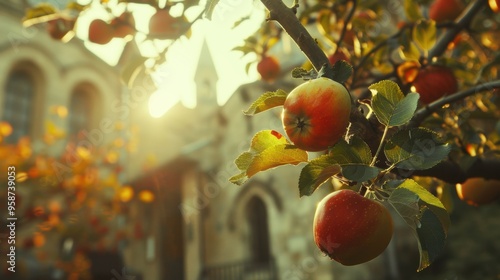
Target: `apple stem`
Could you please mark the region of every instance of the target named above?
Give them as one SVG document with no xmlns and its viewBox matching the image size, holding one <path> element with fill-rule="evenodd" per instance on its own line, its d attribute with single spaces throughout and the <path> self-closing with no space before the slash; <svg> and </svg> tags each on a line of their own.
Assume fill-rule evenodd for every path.
<svg viewBox="0 0 500 280">
<path fill-rule="evenodd" d="M 373 158 L 371 164 L 370 162 L 370 166 L 374 166 L 377 160 L 379 154 L 385 141 L 386 136 L 389 128 L 389 125 L 386 125 L 382 136 L 378 147 L 376 152 Z"/>
</svg>

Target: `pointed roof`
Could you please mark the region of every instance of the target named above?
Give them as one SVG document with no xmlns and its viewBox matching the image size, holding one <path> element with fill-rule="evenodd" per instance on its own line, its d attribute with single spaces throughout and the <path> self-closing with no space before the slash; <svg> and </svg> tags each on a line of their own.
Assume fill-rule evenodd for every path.
<svg viewBox="0 0 500 280">
<path fill-rule="evenodd" d="M 196 71 L 195 76 L 195 80 L 203 79 L 206 78 L 206 73 L 210 73 L 212 81 L 213 80 L 218 80 L 218 77 L 214 62 L 209 48 L 205 37 L 203 41 Z"/>
</svg>

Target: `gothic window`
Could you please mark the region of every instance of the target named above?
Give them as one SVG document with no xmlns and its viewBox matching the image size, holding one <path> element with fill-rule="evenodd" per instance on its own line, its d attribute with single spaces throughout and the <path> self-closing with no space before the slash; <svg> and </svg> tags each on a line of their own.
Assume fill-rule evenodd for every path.
<svg viewBox="0 0 500 280">
<path fill-rule="evenodd" d="M 73 137 L 77 136 L 81 131 L 92 129 L 93 124 L 96 117 L 96 98 L 97 96 L 95 88 L 90 85 L 85 84 L 80 86 L 76 87 L 71 96 L 69 104 L 68 115 L 68 133 Z"/>
<path fill-rule="evenodd" d="M 250 243 L 251 261 L 255 263 L 266 263 L 270 261 L 269 233 L 268 224 L 268 219 L 267 210 L 265 204 L 259 197 L 255 196 L 251 198 L 246 207 L 247 219 L 250 229 Z"/>
<path fill-rule="evenodd" d="M 32 128 L 33 104 L 35 87 L 35 83 L 32 76 L 25 71 L 20 70 L 16 70 L 9 75 L 5 89 L 4 106 L 2 120 L 8 122 L 13 128 L 12 134 L 6 138 L 6 143 L 16 143 L 22 136 L 29 136 Z"/>
</svg>

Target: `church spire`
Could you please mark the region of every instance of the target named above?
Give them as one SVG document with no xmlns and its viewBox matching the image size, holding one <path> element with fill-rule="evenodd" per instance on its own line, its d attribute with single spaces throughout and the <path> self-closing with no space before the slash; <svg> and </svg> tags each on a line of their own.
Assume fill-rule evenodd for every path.
<svg viewBox="0 0 500 280">
<path fill-rule="evenodd" d="M 218 79 L 216 68 L 206 40 L 204 39 L 199 58 L 196 72 L 194 78 L 196 84 L 197 90 L 197 106 L 207 106 L 205 105 L 213 106 L 217 104 L 217 97 L 216 86 Z"/>
</svg>

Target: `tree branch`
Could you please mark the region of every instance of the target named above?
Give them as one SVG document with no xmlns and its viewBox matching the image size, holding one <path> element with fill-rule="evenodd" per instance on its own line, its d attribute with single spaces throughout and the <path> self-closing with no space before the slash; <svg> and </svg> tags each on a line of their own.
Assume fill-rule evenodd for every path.
<svg viewBox="0 0 500 280">
<path fill-rule="evenodd" d="M 425 170 L 418 170 L 413 172 L 412 175 L 419 176 L 435 177 L 436 178 L 452 184 L 462 183 L 469 178 L 480 177 L 487 179 L 493 179 L 500 180 L 500 159 L 487 159 L 475 158 L 474 162 L 466 171 L 457 163 L 450 161 L 444 161 L 432 168 Z"/>
<path fill-rule="evenodd" d="M 472 1 L 472 4 L 470 4 L 465 12 L 456 20 L 456 24 L 445 33 L 439 38 L 436 44 L 429 52 L 429 58 L 437 57 L 442 55 L 446 50 L 449 43 L 454 40 L 457 34 L 461 32 L 464 28 L 468 27 L 474 17 L 483 7 L 487 5 L 487 0 L 478 0 L 476 1 Z"/>
<path fill-rule="evenodd" d="M 481 84 L 471 88 L 464 90 L 435 101 L 421 109 L 417 111 L 411 120 L 406 127 L 417 127 L 423 120 L 429 116 L 434 112 L 438 110 L 443 106 L 461 100 L 466 97 L 480 92 L 491 90 L 496 88 L 500 88 L 500 80 L 490 82 Z"/>
<path fill-rule="evenodd" d="M 272 16 L 272 19 L 278 22 L 299 47 L 309 60 L 318 72 L 324 64 L 328 65 L 329 61 L 327 57 L 318 45 L 316 41 L 311 37 L 309 33 L 297 18 L 293 11 L 289 8 L 280 0 L 261 0 L 261 1 L 269 11 Z"/>
</svg>

